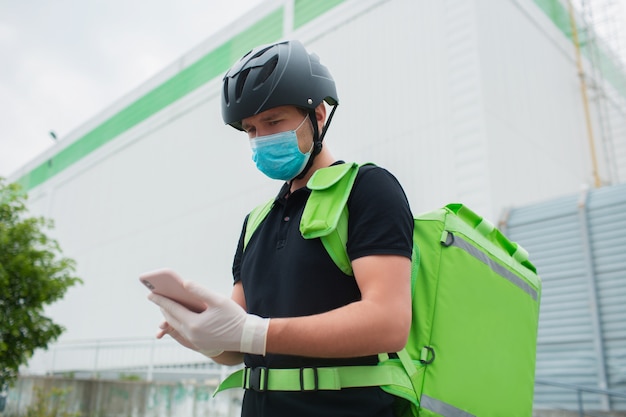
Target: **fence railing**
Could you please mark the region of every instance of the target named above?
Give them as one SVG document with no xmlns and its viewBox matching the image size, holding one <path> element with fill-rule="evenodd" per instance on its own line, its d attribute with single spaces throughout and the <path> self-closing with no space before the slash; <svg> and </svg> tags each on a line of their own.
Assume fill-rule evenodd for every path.
<svg viewBox="0 0 626 417">
<path fill-rule="evenodd" d="M 600 395 L 606 397 L 607 399 L 611 398 L 617 398 L 626 399 L 626 392 L 621 392 L 584 386 L 540 379 L 536 379 L 535 384 L 540 385 L 544 385 L 556 387 L 575 392 L 577 403 L 577 410 L 579 417 L 585 417 L 591 415 L 585 411 L 583 397 L 583 393 L 590 393 Z M 597 410 L 600 411 L 612 411 L 610 410 Z M 605 402 L 610 403 L 608 400 Z"/>
<path fill-rule="evenodd" d="M 93 340 L 60 342 L 49 347 L 48 351 L 38 351 L 23 372 L 27 374 L 42 375 L 59 375 L 108 379 L 126 378 L 135 376 L 148 381 L 163 379 L 197 379 L 222 378 L 233 369 L 215 363 L 205 356 L 181 346 L 171 339 L 126 338 L 122 339 Z"/>
</svg>

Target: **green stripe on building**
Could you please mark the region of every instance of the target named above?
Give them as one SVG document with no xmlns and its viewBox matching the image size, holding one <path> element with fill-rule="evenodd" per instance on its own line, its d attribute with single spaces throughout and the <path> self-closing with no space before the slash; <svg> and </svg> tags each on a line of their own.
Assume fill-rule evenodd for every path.
<svg viewBox="0 0 626 417">
<path fill-rule="evenodd" d="M 294 17 L 293 21 L 294 29 L 297 29 L 331 9 L 344 2 L 346 0 L 328 0 L 322 1 L 300 0 L 295 0 L 294 9 Z"/>
<path fill-rule="evenodd" d="M 226 72 L 230 65 L 252 48 L 261 44 L 275 42 L 283 36 L 283 20 L 284 8 L 280 7 L 212 51 L 190 66 L 155 88 L 56 154 L 21 177 L 17 181 L 27 191 L 43 183 L 89 154 L 201 86 Z M 294 0 L 294 30 L 299 28 L 340 4 L 346 0 L 328 0 L 322 1 Z M 544 12 L 564 35 L 571 40 L 571 29 L 568 12 L 558 0 L 534 0 L 535 4 Z M 596 53 L 599 58 L 599 66 L 606 78 L 622 95 L 626 97 L 626 79 L 623 72 L 600 47 Z M 583 44 L 582 51 L 589 58 L 590 48 Z"/>
<path fill-rule="evenodd" d="M 246 52 L 259 44 L 274 42 L 283 35 L 283 11 L 281 7 L 210 52 L 199 60 L 132 103 L 37 167 L 16 181 L 27 191 L 43 183 L 89 154 L 173 103 L 206 83 L 224 74 L 232 64 Z"/>
</svg>

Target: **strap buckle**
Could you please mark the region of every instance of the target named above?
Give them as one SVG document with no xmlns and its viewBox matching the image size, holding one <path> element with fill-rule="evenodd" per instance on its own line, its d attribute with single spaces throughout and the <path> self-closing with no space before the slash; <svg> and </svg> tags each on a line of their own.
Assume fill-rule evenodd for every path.
<svg viewBox="0 0 626 417">
<path fill-rule="evenodd" d="M 419 362 L 420 361 L 423 365 L 428 365 L 432 363 L 435 359 L 435 350 L 430 346 L 424 346 L 422 349 Z"/>
<path fill-rule="evenodd" d="M 267 391 L 268 387 L 268 380 L 269 370 L 264 367 L 257 367 L 253 368 L 246 368 L 244 374 L 244 378 L 243 385 L 245 389 L 251 389 L 258 392 L 262 392 Z"/>
<path fill-rule="evenodd" d="M 270 370 L 273 376 L 273 387 L 271 390 L 280 390 L 308 392 L 312 392 L 319 391 L 320 388 L 318 367 L 304 367 L 292 369 L 269 369 L 265 367 L 256 367 L 254 368 L 245 368 L 243 375 L 243 388 L 260 392 L 265 392 L 270 390 L 268 386 Z M 293 380 L 299 377 L 299 387 L 296 385 L 298 380 Z M 285 383 L 291 380 L 290 384 Z"/>
<path fill-rule="evenodd" d="M 299 376 L 300 380 L 300 390 L 308 392 L 319 391 L 319 381 L 318 368 L 314 367 L 301 367 Z M 309 389 L 305 386 L 305 371 L 311 371 L 313 375 L 313 388 Z"/>
</svg>

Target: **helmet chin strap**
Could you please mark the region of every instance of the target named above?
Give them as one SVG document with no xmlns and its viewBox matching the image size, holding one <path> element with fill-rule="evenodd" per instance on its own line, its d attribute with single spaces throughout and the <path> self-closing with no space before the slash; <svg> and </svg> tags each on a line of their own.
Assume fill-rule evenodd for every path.
<svg viewBox="0 0 626 417">
<path fill-rule="evenodd" d="M 313 148 L 311 154 L 307 163 L 303 170 L 293 179 L 300 179 L 304 178 L 310 169 L 313 164 L 315 158 L 321 151 L 323 146 L 322 142 L 324 138 L 333 117 L 335 111 L 337 107 L 337 103 L 333 107 L 326 123 L 323 127 L 321 135 L 320 135 L 316 118 L 315 110 L 310 110 L 308 114 L 313 127 Z"/>
</svg>

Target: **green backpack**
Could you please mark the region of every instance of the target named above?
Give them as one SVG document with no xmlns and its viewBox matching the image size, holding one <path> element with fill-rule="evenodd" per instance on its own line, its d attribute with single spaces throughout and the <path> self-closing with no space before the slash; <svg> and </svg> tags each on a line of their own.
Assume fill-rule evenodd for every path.
<svg viewBox="0 0 626 417">
<path fill-rule="evenodd" d="M 461 204 L 451 204 L 443 208 L 415 217 L 412 277 L 413 320 L 407 345 L 403 350 L 394 354 L 381 353 L 378 366 L 355 366 L 295 369 L 240 369 L 226 378 L 215 391 L 237 387 L 249 389 L 286 391 L 333 390 L 352 387 L 377 386 L 398 397 L 395 410 L 397 416 L 492 417 L 529 417 L 532 413 L 536 345 L 541 283 L 524 249 L 506 238 L 498 229 Z M 305 239 L 320 238 L 330 256 L 344 273 L 353 275 L 346 251 L 348 214 L 346 204 L 359 168 L 357 163 L 332 166 L 316 171 L 307 185 L 312 191 L 302 217 L 300 229 Z M 273 199 L 250 212 L 243 247 L 272 207 Z"/>
</svg>

